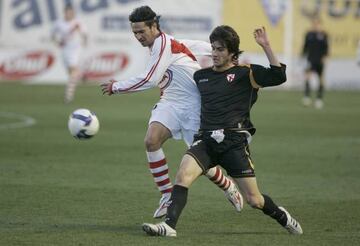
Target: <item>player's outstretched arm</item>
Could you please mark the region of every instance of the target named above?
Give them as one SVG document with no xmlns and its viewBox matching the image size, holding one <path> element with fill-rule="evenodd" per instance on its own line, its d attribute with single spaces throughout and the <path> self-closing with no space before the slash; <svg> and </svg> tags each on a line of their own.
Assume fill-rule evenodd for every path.
<svg viewBox="0 0 360 246">
<path fill-rule="evenodd" d="M 252 64 L 251 67 L 250 80 L 253 87 L 256 88 L 267 87 L 280 85 L 286 81 L 286 64 L 281 64 L 273 52 L 265 29 L 266 28 L 262 27 L 255 29 L 254 34 L 255 41 L 262 47 L 268 59 L 271 66 L 267 68 L 260 65 Z"/>
<path fill-rule="evenodd" d="M 281 66 L 280 63 L 277 58 L 274 54 L 271 47 L 265 28 L 266 27 L 262 27 L 254 30 L 254 36 L 255 40 L 263 49 L 271 65 L 280 67 Z"/>
<path fill-rule="evenodd" d="M 112 88 L 112 86 L 115 81 L 116 80 L 111 79 L 110 81 L 106 82 L 105 82 L 100 85 L 102 90 L 103 95 L 110 95 L 114 94 Z"/>
<path fill-rule="evenodd" d="M 156 39 L 150 53 L 150 58 L 148 63 L 143 73 L 125 80 L 104 82 L 101 86 L 104 94 L 110 95 L 115 94 L 121 94 L 138 92 L 156 87 L 162 80 L 166 71 L 170 65 L 173 61 L 170 40 L 163 34 L 158 38 Z"/>
</svg>

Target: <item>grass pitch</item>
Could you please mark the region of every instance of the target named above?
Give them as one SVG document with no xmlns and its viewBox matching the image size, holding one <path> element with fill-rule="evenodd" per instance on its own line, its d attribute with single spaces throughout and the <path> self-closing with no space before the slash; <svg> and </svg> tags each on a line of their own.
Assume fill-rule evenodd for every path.
<svg viewBox="0 0 360 246">
<path fill-rule="evenodd" d="M 160 197 L 147 167 L 143 141 L 151 108 L 158 98 L 158 90 L 134 94 L 108 97 L 102 95 L 98 86 L 79 86 L 74 104 L 66 105 L 62 104 L 63 86 L 32 86 L 0 83 L 0 245 L 197 245 L 360 245 L 360 96 L 360 92 L 326 92 L 324 109 L 303 108 L 300 104 L 301 92 L 262 90 L 252 113 L 252 119 L 258 129 L 251 146 L 259 186 L 262 192 L 271 196 L 277 204 L 285 206 L 300 222 L 305 233 L 301 236 L 291 236 L 273 220 L 246 206 L 242 214 L 237 214 L 218 189 L 202 176 L 191 188 L 187 205 L 177 225 L 178 238 L 156 238 L 146 236 L 141 229 L 142 222 L 154 222 L 152 215 Z M 96 112 L 100 121 L 100 133 L 90 141 L 80 141 L 71 137 L 67 129 L 67 117 L 73 110 L 82 107 L 88 108 Z M 172 176 L 174 176 L 185 149 L 184 142 L 171 140 L 164 145 Z M 29 116 L 37 121 L 32 127 L 8 128 L 20 119 L 11 118 L 8 113 Z"/>
</svg>

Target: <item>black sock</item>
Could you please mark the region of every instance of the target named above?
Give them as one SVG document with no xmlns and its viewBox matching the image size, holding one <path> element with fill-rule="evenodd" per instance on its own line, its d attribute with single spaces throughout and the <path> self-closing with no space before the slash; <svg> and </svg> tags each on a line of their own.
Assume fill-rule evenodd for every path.
<svg viewBox="0 0 360 246">
<path fill-rule="evenodd" d="M 179 218 L 181 213 L 187 202 L 188 188 L 182 186 L 176 185 L 173 188 L 170 200 L 168 201 L 171 202 L 171 203 L 167 210 L 167 212 L 165 220 L 166 224 L 167 224 L 174 229 L 175 229 L 178 219 Z"/>
<path fill-rule="evenodd" d="M 306 80 L 305 83 L 305 92 L 304 90 L 305 97 L 310 97 L 310 85 L 308 80 Z"/>
<path fill-rule="evenodd" d="M 318 99 L 322 99 L 323 98 L 324 90 L 324 86 L 320 83 L 318 90 L 317 97 Z"/>
<path fill-rule="evenodd" d="M 269 196 L 262 194 L 264 198 L 264 205 L 263 210 L 262 208 L 264 214 L 268 215 L 274 219 L 280 224 L 283 226 L 285 226 L 287 222 L 287 218 L 285 212 L 279 209 L 278 207 L 272 200 Z"/>
</svg>

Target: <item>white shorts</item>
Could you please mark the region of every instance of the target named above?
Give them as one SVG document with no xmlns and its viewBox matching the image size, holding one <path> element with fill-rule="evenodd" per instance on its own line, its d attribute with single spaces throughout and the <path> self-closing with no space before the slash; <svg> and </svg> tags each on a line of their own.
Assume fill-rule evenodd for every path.
<svg viewBox="0 0 360 246">
<path fill-rule="evenodd" d="M 81 47 L 77 48 L 73 47 L 64 47 L 62 51 L 62 56 L 64 64 L 67 68 L 70 67 L 75 67 L 79 66 L 80 56 L 81 51 Z"/>
<path fill-rule="evenodd" d="M 170 130 L 173 138 L 178 140 L 183 139 L 188 147 L 192 144 L 194 135 L 197 133 L 200 125 L 200 110 L 196 107 L 190 110 L 180 109 L 168 102 L 161 101 L 157 103 L 153 108 L 149 122 L 150 125 L 153 122 L 158 122 L 160 123 Z"/>
</svg>

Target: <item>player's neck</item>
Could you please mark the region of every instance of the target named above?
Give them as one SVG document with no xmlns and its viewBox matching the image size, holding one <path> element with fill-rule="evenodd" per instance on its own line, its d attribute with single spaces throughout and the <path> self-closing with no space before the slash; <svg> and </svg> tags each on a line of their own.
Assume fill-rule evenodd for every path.
<svg viewBox="0 0 360 246">
<path fill-rule="evenodd" d="M 158 31 L 155 35 L 155 37 L 152 43 L 150 43 L 152 44 L 147 47 L 151 50 L 152 50 L 154 44 L 156 39 L 160 36 L 162 32 L 160 31 Z"/>
<path fill-rule="evenodd" d="M 229 64 L 225 64 L 221 66 L 213 66 L 213 70 L 217 72 L 223 72 L 235 66 L 233 63 L 227 63 Z"/>
</svg>

